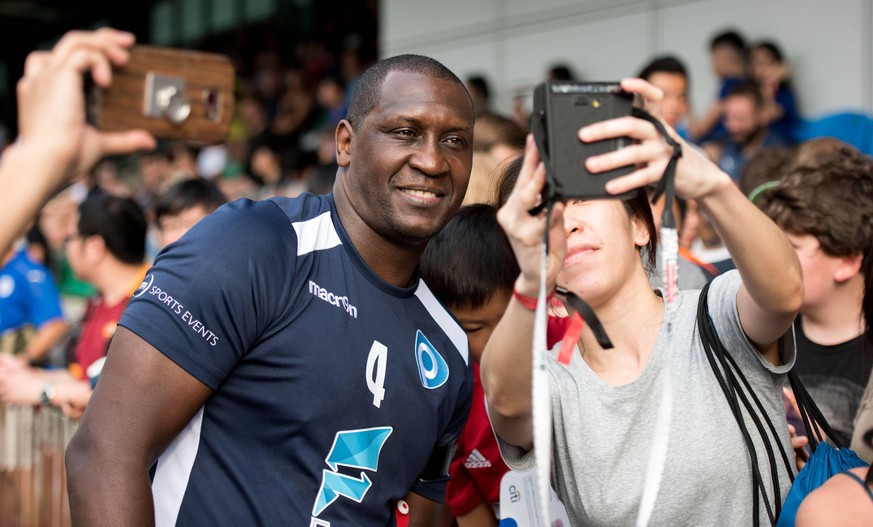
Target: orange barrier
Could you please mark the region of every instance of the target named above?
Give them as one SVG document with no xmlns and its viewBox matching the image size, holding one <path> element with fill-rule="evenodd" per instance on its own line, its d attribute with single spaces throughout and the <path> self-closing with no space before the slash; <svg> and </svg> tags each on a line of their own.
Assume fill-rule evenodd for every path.
<svg viewBox="0 0 873 527">
<path fill-rule="evenodd" d="M 0 406 L 0 526 L 19 527 L 66 527 L 71 525 L 64 467 L 64 451 L 78 423 L 65 417 L 53 408 Z"/>
</svg>

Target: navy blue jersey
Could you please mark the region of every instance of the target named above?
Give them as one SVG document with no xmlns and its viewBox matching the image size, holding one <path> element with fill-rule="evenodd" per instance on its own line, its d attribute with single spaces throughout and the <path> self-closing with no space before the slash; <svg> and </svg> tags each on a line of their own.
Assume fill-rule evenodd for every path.
<svg viewBox="0 0 873 527">
<path fill-rule="evenodd" d="M 456 440 L 469 411 L 472 382 L 466 334 L 420 279 L 413 288 L 399 288 L 388 284 L 369 269 L 350 242 L 337 217 L 332 196 L 305 195 L 297 199 L 241 200 L 222 206 L 159 255 L 119 324 L 133 331 L 215 392 L 157 462 L 152 478 L 157 525 L 349 525 L 394 526 L 394 503 L 412 491 L 436 501 L 443 501 L 445 480 L 419 480 L 433 451 Z"/>
</svg>

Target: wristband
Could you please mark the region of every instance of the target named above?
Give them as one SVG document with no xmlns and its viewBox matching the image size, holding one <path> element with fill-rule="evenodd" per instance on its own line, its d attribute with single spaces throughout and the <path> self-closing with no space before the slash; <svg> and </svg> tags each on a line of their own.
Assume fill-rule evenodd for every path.
<svg viewBox="0 0 873 527">
<path fill-rule="evenodd" d="M 515 289 L 513 289 L 513 296 L 522 306 L 531 311 L 535 311 L 537 307 L 537 298 L 528 296 L 523 294 L 519 292 Z M 548 295 L 546 299 L 546 303 L 549 304 L 555 297 L 556 292 L 556 288 L 553 288 L 549 295 Z"/>
</svg>

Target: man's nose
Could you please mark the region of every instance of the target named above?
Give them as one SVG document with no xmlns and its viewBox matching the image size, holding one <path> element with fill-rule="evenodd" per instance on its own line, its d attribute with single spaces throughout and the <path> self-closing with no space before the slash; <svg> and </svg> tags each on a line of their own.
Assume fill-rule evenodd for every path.
<svg viewBox="0 0 873 527">
<path fill-rule="evenodd" d="M 448 170 L 448 164 L 439 142 L 437 138 L 431 139 L 428 138 L 422 141 L 410 160 L 410 165 L 425 174 L 434 177 L 444 173 Z"/>
</svg>

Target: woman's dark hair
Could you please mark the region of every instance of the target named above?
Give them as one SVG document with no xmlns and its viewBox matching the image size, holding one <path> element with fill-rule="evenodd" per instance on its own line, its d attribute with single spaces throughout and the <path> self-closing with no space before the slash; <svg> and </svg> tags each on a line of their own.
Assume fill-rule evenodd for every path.
<svg viewBox="0 0 873 527">
<path fill-rule="evenodd" d="M 644 224 L 649 235 L 649 241 L 646 246 L 645 257 L 643 264 L 647 274 L 656 270 L 658 237 L 651 208 L 644 188 L 639 188 L 633 197 L 623 202 L 624 207 L 630 218 L 638 217 Z M 505 166 L 497 181 L 494 200 L 498 208 L 505 204 L 513 190 L 519 175 L 523 162 L 523 156 L 518 156 Z"/>
</svg>

